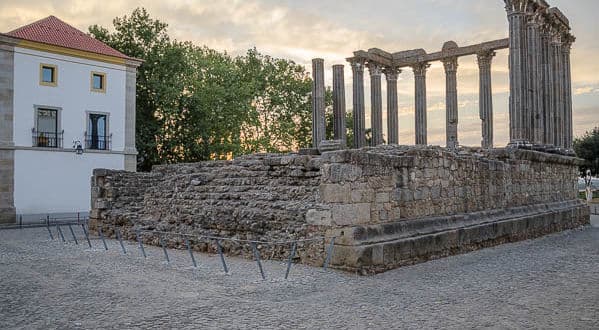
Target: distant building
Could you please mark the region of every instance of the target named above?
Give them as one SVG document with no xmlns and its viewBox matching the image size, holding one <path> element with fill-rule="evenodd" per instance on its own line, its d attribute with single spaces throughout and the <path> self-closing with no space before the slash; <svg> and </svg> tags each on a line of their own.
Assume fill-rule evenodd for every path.
<svg viewBox="0 0 599 330">
<path fill-rule="evenodd" d="M 135 123 L 136 70 L 142 61 L 127 56 L 52 16 L 43 19 L 4 34 L 0 34 L 0 222 L 13 222 L 16 214 L 54 213 L 86 211 L 90 210 L 90 178 L 94 168 L 124 169 L 134 172 L 136 168 Z"/>
</svg>

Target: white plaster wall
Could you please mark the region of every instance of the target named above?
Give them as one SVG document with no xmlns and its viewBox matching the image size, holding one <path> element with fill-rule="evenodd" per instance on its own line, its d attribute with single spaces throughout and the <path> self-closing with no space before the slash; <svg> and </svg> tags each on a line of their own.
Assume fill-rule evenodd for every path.
<svg viewBox="0 0 599 330">
<path fill-rule="evenodd" d="M 25 214 L 88 211 L 90 207 L 90 179 L 94 168 L 124 169 L 124 156 L 122 152 L 124 148 L 126 76 L 125 66 L 106 63 L 15 47 L 14 72 L 14 124 L 15 162 L 14 201 L 17 213 Z M 36 105 L 61 108 L 59 129 L 64 129 L 63 150 L 32 149 L 32 129 L 35 125 L 34 110 Z M 86 111 L 109 113 L 108 133 L 112 135 L 112 147 L 110 152 L 86 152 L 82 155 L 76 155 L 72 148 L 72 141 L 79 140 L 84 146 L 84 133 L 87 129 Z M 57 65 L 57 87 L 39 85 L 40 63 Z M 91 71 L 106 72 L 106 93 L 91 92 L 90 83 Z"/>
<path fill-rule="evenodd" d="M 30 150 L 15 150 L 15 182 L 14 201 L 17 214 L 55 213 L 66 212 L 86 212 L 90 210 L 91 187 L 90 179 L 94 168 L 123 169 L 124 155 L 120 154 L 103 154 L 90 152 L 78 155 L 73 152 L 65 152 Z"/>
<path fill-rule="evenodd" d="M 86 111 L 109 112 L 109 133 L 112 133 L 112 151 L 122 151 L 124 147 L 125 109 L 125 82 L 126 78 L 124 65 L 116 65 L 15 47 L 14 100 L 14 142 L 16 146 L 32 147 L 32 140 L 31 131 L 35 124 L 34 111 L 34 106 L 62 107 L 60 123 L 61 129 L 64 129 L 64 148 L 71 148 L 73 140 L 84 142 L 84 133 L 87 128 Z M 57 65 L 58 78 L 56 87 L 44 86 L 39 84 L 40 63 Z M 106 93 L 91 92 L 90 79 L 92 70 L 106 73 Z"/>
</svg>

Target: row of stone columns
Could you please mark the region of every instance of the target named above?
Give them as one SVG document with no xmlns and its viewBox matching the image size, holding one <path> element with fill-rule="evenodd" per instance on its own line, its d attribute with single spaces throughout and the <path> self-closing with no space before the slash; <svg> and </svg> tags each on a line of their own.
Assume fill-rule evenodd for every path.
<svg viewBox="0 0 599 330">
<path fill-rule="evenodd" d="M 368 66 L 371 82 L 371 121 L 372 145 L 379 145 L 383 143 L 382 97 L 381 74 L 385 74 L 387 86 L 387 108 L 388 114 L 387 118 L 388 136 L 388 144 L 399 144 L 398 131 L 399 133 L 398 112 L 397 83 L 398 74 L 401 72 L 398 68 L 384 68 L 380 65 L 375 63 L 369 63 Z M 351 62 L 353 77 L 353 100 L 354 140 L 354 147 L 360 148 L 366 145 L 365 132 L 364 78 L 363 73 L 365 62 L 360 60 L 356 60 Z"/>
<path fill-rule="evenodd" d="M 570 50 L 574 37 L 570 35 L 567 21 L 557 9 L 549 7 L 544 1 L 524 0 L 505 0 L 509 25 L 510 71 L 510 145 L 529 145 L 543 147 L 555 147 L 568 150 L 572 149 L 572 116 L 570 58 Z"/>
<path fill-rule="evenodd" d="M 369 63 L 359 59 L 351 61 L 353 77 L 353 95 L 354 147 L 359 148 L 366 146 L 365 129 L 364 74 L 364 67 L 368 68 L 371 81 L 371 116 L 372 138 L 371 145 L 379 145 L 383 143 L 382 96 L 381 75 L 385 74 L 387 86 L 387 110 L 388 144 L 399 144 L 399 134 L 397 84 L 398 75 L 402 71 L 396 67 L 385 67 L 376 63 Z M 486 148 L 492 148 L 493 142 L 491 71 L 491 59 L 496 54 L 492 51 L 483 51 L 477 55 L 480 71 L 480 118 L 482 122 L 482 146 Z M 448 148 L 457 148 L 459 144 L 457 128 L 458 121 L 457 82 L 457 57 L 442 58 L 446 75 L 446 144 Z M 412 65 L 415 82 L 415 138 L 416 144 L 427 145 L 427 111 L 426 88 L 426 73 L 430 65 L 427 61 Z M 313 92 L 313 130 L 314 147 L 316 148 L 325 137 L 324 94 L 324 86 L 323 59 L 313 59 L 313 77 L 314 81 Z M 341 140 L 345 146 L 345 119 L 346 107 L 345 103 L 344 70 L 343 65 L 333 65 L 333 114 L 334 140 Z"/>
</svg>

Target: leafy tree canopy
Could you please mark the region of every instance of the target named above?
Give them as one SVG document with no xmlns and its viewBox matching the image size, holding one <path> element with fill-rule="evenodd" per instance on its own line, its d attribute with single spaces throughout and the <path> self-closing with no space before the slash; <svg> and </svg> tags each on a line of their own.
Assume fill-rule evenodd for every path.
<svg viewBox="0 0 599 330">
<path fill-rule="evenodd" d="M 256 49 L 251 49 L 243 56 L 232 57 L 226 53 L 171 39 L 167 32 L 167 24 L 151 17 L 145 9 L 137 8 L 128 16 L 118 17 L 113 20 L 113 31 L 97 25 L 90 26 L 89 31 L 91 35 L 127 55 L 144 60 L 143 64 L 138 68 L 136 106 L 136 144 L 138 151 L 138 170 L 149 170 L 153 164 L 197 161 L 227 158 L 246 153 L 261 152 L 283 152 L 311 145 L 311 79 L 305 68 L 290 60 L 273 58 L 259 53 Z"/>
<path fill-rule="evenodd" d="M 588 132 L 586 132 L 583 136 L 576 138 L 573 142 L 574 148 L 577 156 L 585 160 L 585 164 L 580 167 L 581 172 L 584 173 L 589 168 L 594 176 L 599 176 L 599 126 Z"/>
</svg>

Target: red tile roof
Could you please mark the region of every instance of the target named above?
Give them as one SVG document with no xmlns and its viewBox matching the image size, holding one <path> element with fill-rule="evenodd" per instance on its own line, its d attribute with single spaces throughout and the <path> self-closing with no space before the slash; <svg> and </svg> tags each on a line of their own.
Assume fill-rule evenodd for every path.
<svg viewBox="0 0 599 330">
<path fill-rule="evenodd" d="M 42 43 L 99 54 L 129 59 L 129 57 L 98 40 L 73 27 L 54 16 L 50 16 L 32 23 L 9 32 L 6 35 L 17 38 Z"/>
</svg>

